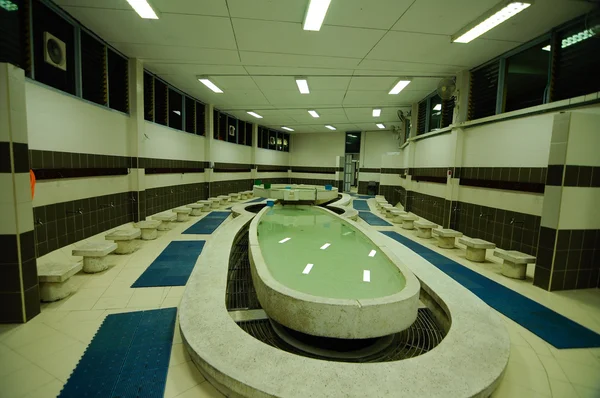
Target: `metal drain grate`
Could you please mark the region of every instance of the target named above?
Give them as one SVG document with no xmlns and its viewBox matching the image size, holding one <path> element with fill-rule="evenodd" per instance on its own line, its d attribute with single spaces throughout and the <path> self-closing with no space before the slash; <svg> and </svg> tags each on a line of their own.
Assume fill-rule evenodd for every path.
<svg viewBox="0 0 600 398">
<path fill-rule="evenodd" d="M 391 342 L 382 349 L 374 353 L 370 353 L 358 358 L 335 359 L 336 361 L 355 362 L 382 362 L 402 360 L 422 355 L 437 346 L 445 336 L 444 330 L 436 320 L 431 310 L 427 308 L 420 308 L 415 322 L 406 330 L 392 336 Z M 244 228 L 237 236 L 231 251 L 226 294 L 226 306 L 229 311 L 252 309 L 261 309 L 252 280 L 250 266 L 248 248 L 248 229 Z M 303 351 L 283 340 L 275 331 L 269 319 L 262 319 L 258 320 L 242 321 L 237 324 L 247 333 L 264 343 L 288 352 L 307 357 L 326 360 L 333 360 L 330 358 Z"/>
<path fill-rule="evenodd" d="M 445 335 L 442 329 L 436 321 L 431 310 L 422 307 L 418 312 L 418 317 L 414 324 L 406 330 L 394 335 L 390 344 L 380 351 L 359 358 L 335 359 L 337 361 L 366 363 L 396 361 L 415 357 L 424 354 L 434 348 L 441 342 Z M 324 360 L 333 360 L 328 357 L 324 357 L 303 351 L 289 344 L 279 337 L 268 319 L 256 320 L 239 322 L 238 325 L 247 333 L 266 344 L 294 354 Z"/>
<path fill-rule="evenodd" d="M 249 237 L 248 228 L 244 228 L 236 238 L 230 254 L 229 267 L 226 292 L 226 307 L 228 311 L 234 310 L 253 309 L 261 309 L 252 280 L 249 260 L 248 243 Z"/>
</svg>

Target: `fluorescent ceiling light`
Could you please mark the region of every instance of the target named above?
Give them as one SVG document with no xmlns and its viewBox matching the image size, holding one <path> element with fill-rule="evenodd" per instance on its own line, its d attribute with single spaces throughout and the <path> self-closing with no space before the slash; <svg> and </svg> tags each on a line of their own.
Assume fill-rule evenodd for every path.
<svg viewBox="0 0 600 398">
<path fill-rule="evenodd" d="M 7 11 L 18 11 L 18 5 L 8 0 L 0 0 L 0 7 L 6 10 Z"/>
<path fill-rule="evenodd" d="M 569 37 L 565 38 L 561 41 L 561 48 L 565 48 L 578 43 L 582 41 L 591 38 L 596 34 L 591 30 L 585 30 L 575 34 Z M 544 47 L 543 46 L 542 50 L 551 51 L 551 45 L 548 45 Z"/>
<path fill-rule="evenodd" d="M 437 111 L 441 111 L 442 105 L 440 104 L 436 104 L 433 109 L 433 110 Z"/>
<path fill-rule="evenodd" d="M 307 264 L 303 271 L 303 274 L 309 274 L 314 264 Z"/>
<path fill-rule="evenodd" d="M 381 129 L 385 129 L 386 128 L 384 124 L 380 123 L 379 124 L 378 122 L 377 127 Z"/>
<path fill-rule="evenodd" d="M 126 0 L 131 6 L 139 15 L 141 18 L 148 19 L 158 19 L 158 15 L 156 13 L 150 5 L 147 0 Z"/>
<path fill-rule="evenodd" d="M 222 93 L 224 92 L 211 81 L 207 78 L 203 77 L 200 77 L 197 79 L 211 90 L 216 93 Z"/>
<path fill-rule="evenodd" d="M 369 257 L 374 257 L 376 254 L 376 250 L 371 250 L 369 254 Z"/>
<path fill-rule="evenodd" d="M 399 80 L 396 85 L 390 90 L 389 94 L 394 95 L 396 95 L 400 93 L 405 87 L 409 85 L 411 81 L 409 80 Z"/>
<path fill-rule="evenodd" d="M 301 94 L 308 94 L 310 93 L 307 80 L 306 78 L 296 78 L 296 83 Z"/>
<path fill-rule="evenodd" d="M 294 130 L 294 129 L 284 126 L 280 127 L 284 130 L 293 132 Z"/>
<path fill-rule="evenodd" d="M 547 51 L 551 51 L 551 45 L 548 45 L 544 47 L 543 46 L 542 50 Z"/>
<path fill-rule="evenodd" d="M 181 116 L 181 111 L 175 110 L 172 112 L 176 114 L 179 116 Z"/>
<path fill-rule="evenodd" d="M 310 0 L 307 12 L 304 19 L 303 28 L 304 30 L 313 31 L 318 31 L 320 30 L 329 7 L 331 0 Z"/>
<path fill-rule="evenodd" d="M 323 250 L 327 249 L 331 244 L 329 243 L 324 244 L 320 249 Z"/>
<path fill-rule="evenodd" d="M 330 125 L 326 125 L 325 127 L 330 130 L 336 130 L 336 129 L 335 127 Z"/>
<path fill-rule="evenodd" d="M 292 238 L 288 237 L 286 238 L 285 238 L 278 242 L 280 243 L 284 243 L 290 240 Z"/>
<path fill-rule="evenodd" d="M 260 118 L 259 119 L 263 118 L 262 116 L 254 112 L 250 111 L 247 112 L 247 113 L 252 116 L 256 118 Z"/>
<path fill-rule="evenodd" d="M 511 2 L 500 9 L 494 9 L 491 16 L 486 16 L 484 20 L 464 33 L 462 32 L 452 37 L 452 42 L 463 43 L 468 43 L 478 37 L 502 23 L 530 6 L 532 4 L 528 2 Z"/>
<path fill-rule="evenodd" d="M 314 118 L 318 118 L 320 117 L 318 113 L 314 110 L 309 110 L 308 113 Z"/>
<path fill-rule="evenodd" d="M 363 281 L 366 282 L 370 282 L 370 270 L 364 270 L 363 273 Z"/>
<path fill-rule="evenodd" d="M 377 108 L 375 108 L 374 110 L 373 108 L 372 115 L 374 117 L 380 117 L 381 113 L 381 109 Z"/>
</svg>

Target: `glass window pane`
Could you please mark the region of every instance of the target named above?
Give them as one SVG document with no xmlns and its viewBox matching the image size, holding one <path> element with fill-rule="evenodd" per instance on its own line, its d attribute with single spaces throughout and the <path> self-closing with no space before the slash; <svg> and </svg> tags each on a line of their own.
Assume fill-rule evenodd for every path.
<svg viewBox="0 0 600 398">
<path fill-rule="evenodd" d="M 262 148 L 267 149 L 269 149 L 269 130 L 265 128 L 263 128 L 262 137 Z"/>
<path fill-rule="evenodd" d="M 430 99 L 430 112 L 429 127 L 429 131 L 433 131 L 441 129 L 442 109 L 442 102 L 441 98 L 437 95 L 436 95 Z"/>
<path fill-rule="evenodd" d="M 268 132 L 268 149 L 270 149 L 275 150 L 276 148 L 277 135 L 276 131 L 270 130 Z"/>
<path fill-rule="evenodd" d="M 155 78 L 154 86 L 155 90 L 154 100 L 155 104 L 155 122 L 162 125 L 167 126 L 167 112 L 168 114 L 167 104 L 168 88 L 165 83 Z"/>
<path fill-rule="evenodd" d="M 550 52 L 543 49 L 550 45 L 550 40 L 523 51 L 511 57 L 506 60 L 505 97 L 504 111 L 507 112 L 543 104 L 545 91 L 548 84 L 548 72 L 550 57 Z"/>
<path fill-rule="evenodd" d="M 205 104 L 204 104 L 200 102 L 196 102 L 196 134 L 199 135 L 204 136 L 205 134 L 206 129 L 205 124 Z"/>
<path fill-rule="evenodd" d="M 245 130 L 246 137 L 245 140 L 245 145 L 250 146 L 252 146 L 253 145 L 252 140 L 252 130 L 253 126 L 252 123 L 246 122 L 245 125 L 246 125 Z"/>
<path fill-rule="evenodd" d="M 227 115 L 223 113 L 219 113 L 219 132 L 218 139 L 223 141 L 227 141 L 228 129 L 228 119 Z"/>
<path fill-rule="evenodd" d="M 127 60 L 109 48 L 107 51 L 108 59 L 108 81 L 109 103 L 110 108 L 126 113 L 129 111 L 128 86 L 128 64 Z"/>
<path fill-rule="evenodd" d="M 106 49 L 105 45 L 83 30 L 81 32 L 81 63 L 82 97 L 87 100 L 102 105 L 106 105 L 108 94 L 106 90 L 105 80 L 106 58 Z"/>
<path fill-rule="evenodd" d="M 169 127 L 180 130 L 182 130 L 183 125 L 182 114 L 182 95 L 174 90 L 170 88 L 169 91 Z"/>
<path fill-rule="evenodd" d="M 238 120 L 230 116 L 227 119 L 228 126 L 227 133 L 227 141 L 233 143 L 237 143 L 238 129 Z"/>
<path fill-rule="evenodd" d="M 220 116 L 220 112 L 217 110 L 213 110 L 213 138 L 215 139 L 219 139 L 219 128 Z"/>
<path fill-rule="evenodd" d="M 361 137 L 361 133 L 359 132 L 347 132 L 346 134 L 345 149 L 345 153 L 356 153 L 356 154 L 360 153 Z"/>
<path fill-rule="evenodd" d="M 290 135 L 288 134 L 284 134 L 283 141 L 283 149 L 285 152 L 289 152 L 289 145 Z"/>
<path fill-rule="evenodd" d="M 194 134 L 196 129 L 196 105 L 194 100 L 186 96 L 185 99 L 185 131 L 189 132 Z"/>
<path fill-rule="evenodd" d="M 144 71 L 144 116 L 145 120 L 150 121 L 154 121 L 154 77 L 150 74 Z"/>
</svg>

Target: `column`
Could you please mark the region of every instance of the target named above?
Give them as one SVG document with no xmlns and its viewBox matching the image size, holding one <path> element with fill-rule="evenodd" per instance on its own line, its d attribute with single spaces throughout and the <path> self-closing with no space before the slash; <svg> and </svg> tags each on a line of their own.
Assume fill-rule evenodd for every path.
<svg viewBox="0 0 600 398">
<path fill-rule="evenodd" d="M 137 59 L 129 59 L 129 95 L 130 113 L 128 130 L 129 138 L 128 142 L 129 144 L 128 153 L 131 159 L 130 172 L 130 183 L 132 195 L 132 201 L 134 221 L 141 221 L 146 219 L 145 170 L 140 159 L 144 157 L 143 150 L 143 141 L 145 138 L 145 121 L 144 98 L 144 74 L 143 63 Z"/>
<path fill-rule="evenodd" d="M 600 145 L 600 136 L 597 129 L 600 124 L 600 115 L 582 112 L 558 113 L 554 118 L 543 207 L 534 281 L 534 285 L 549 291 L 594 288 L 599 286 L 600 263 L 600 212 L 597 207 L 600 202 L 600 157 L 597 152 Z"/>
<path fill-rule="evenodd" d="M 207 195 L 207 198 L 213 196 L 211 186 L 214 164 L 211 149 L 214 138 L 214 105 L 207 104 L 205 108 L 205 123 L 206 129 L 204 147 L 204 157 L 208 167 L 205 168 L 205 183 Z"/>
<path fill-rule="evenodd" d="M 32 198 L 30 189 L 24 71 L 10 64 L 0 62 L 0 220 L 0 249 L 2 254 L 0 258 L 0 323 L 17 323 L 26 322 L 40 313 L 40 303 L 34 240 Z"/>
</svg>

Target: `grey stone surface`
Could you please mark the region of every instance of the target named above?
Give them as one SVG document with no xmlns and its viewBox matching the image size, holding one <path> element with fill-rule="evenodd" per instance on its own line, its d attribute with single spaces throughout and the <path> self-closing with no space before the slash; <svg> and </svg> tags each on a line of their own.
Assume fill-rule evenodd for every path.
<svg viewBox="0 0 600 398">
<path fill-rule="evenodd" d="M 106 242 L 89 242 L 84 244 L 80 246 L 75 247 L 72 251 L 72 256 L 95 257 L 103 257 L 114 251 L 118 246 L 113 242 L 104 241 Z"/>
<path fill-rule="evenodd" d="M 38 278 L 39 282 L 59 283 L 68 280 L 72 276 L 81 271 L 83 266 L 81 262 L 72 263 L 66 262 L 62 263 L 56 262 L 49 262 L 37 265 Z"/>
<path fill-rule="evenodd" d="M 367 364 L 345 363 L 317 360 L 288 353 L 262 343 L 240 329 L 226 311 L 224 299 L 230 248 L 239 230 L 253 218 L 254 214 L 242 210 L 240 215 L 215 232 L 214 239 L 209 240 L 190 277 L 179 308 L 180 327 L 183 341 L 194 362 L 209 381 L 232 397 L 377 397 L 404 396 L 413 398 L 446 397 L 488 397 L 494 390 L 507 366 L 510 349 L 510 341 L 505 326 L 495 311 L 462 286 L 414 252 L 381 234 L 382 242 L 421 280 L 421 286 L 448 316 L 451 320 L 448 332 L 442 343 L 429 353 L 409 360 Z"/>
<path fill-rule="evenodd" d="M 535 263 L 536 257 L 517 251 L 512 250 L 508 250 L 496 249 L 493 255 L 495 256 L 514 263 L 521 264 Z"/>
<path fill-rule="evenodd" d="M 130 241 L 140 237 L 141 233 L 140 229 L 121 229 L 105 235 L 105 239 L 115 241 L 115 242 L 120 241 Z"/>
</svg>

